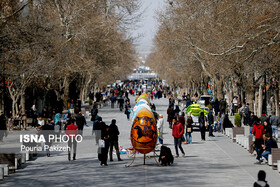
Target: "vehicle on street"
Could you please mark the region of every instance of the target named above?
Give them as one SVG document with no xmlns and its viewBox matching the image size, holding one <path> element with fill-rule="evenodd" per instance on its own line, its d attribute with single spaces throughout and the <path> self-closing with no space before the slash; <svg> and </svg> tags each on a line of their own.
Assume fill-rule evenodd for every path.
<svg viewBox="0 0 280 187">
<path fill-rule="evenodd" d="M 204 113 L 206 117 L 209 112 L 209 108 L 205 106 L 201 106 L 200 104 L 193 104 L 188 107 L 187 108 L 185 112 L 186 112 L 186 114 L 190 112 L 191 114 L 191 116 L 193 120 L 193 127 L 198 127 L 199 129 L 199 124 L 198 120 L 201 112 L 205 112 Z"/>
<path fill-rule="evenodd" d="M 210 104 L 210 102 L 211 96 L 209 95 L 201 95 L 199 98 L 197 103 L 203 106 L 206 106 Z"/>
</svg>

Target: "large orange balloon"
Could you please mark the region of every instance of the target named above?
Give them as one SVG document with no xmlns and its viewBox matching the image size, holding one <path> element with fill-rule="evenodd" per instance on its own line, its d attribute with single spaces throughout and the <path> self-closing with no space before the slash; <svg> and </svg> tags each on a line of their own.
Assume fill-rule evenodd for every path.
<svg viewBox="0 0 280 187">
<path fill-rule="evenodd" d="M 142 95 L 146 96 L 148 99 L 148 96 L 145 92 L 140 95 Z"/>
<path fill-rule="evenodd" d="M 145 108 L 142 108 L 137 114 L 133 122 L 133 124 L 131 130 L 131 141 L 134 148 L 138 151 L 143 154 L 146 154 L 154 150 L 157 140 L 157 131 L 156 122 L 154 118 L 154 116 L 152 112 Z"/>
</svg>

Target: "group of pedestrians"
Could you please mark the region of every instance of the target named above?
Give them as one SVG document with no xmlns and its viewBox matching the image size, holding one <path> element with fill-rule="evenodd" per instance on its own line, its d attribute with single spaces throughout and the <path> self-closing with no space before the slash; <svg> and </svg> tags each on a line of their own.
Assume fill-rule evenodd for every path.
<svg viewBox="0 0 280 187">
<path fill-rule="evenodd" d="M 268 160 L 268 155 L 271 154 L 271 149 L 274 148 L 278 148 L 277 141 L 273 138 L 271 133 L 272 131 L 272 129 L 268 123 L 268 119 L 264 120 L 263 124 L 261 123 L 261 119 L 257 117 L 252 117 L 254 120 L 253 125 L 252 132 L 251 132 L 255 137 L 254 145 L 257 156 L 256 158 L 257 160 L 256 164 L 260 164 L 265 160 L 263 159 Z M 279 126 L 279 119 L 276 115 L 275 119 Z M 273 117 L 272 120 L 274 119 Z"/>
<path fill-rule="evenodd" d="M 95 134 L 95 137 L 96 145 L 98 145 L 98 158 L 101 163 L 100 162 L 101 167 L 102 165 L 107 166 L 108 154 L 109 152 L 110 160 L 111 161 L 113 161 L 113 148 L 115 149 L 118 160 L 118 161 L 122 161 L 119 150 L 118 137 L 120 134 L 118 127 L 116 123 L 116 119 L 112 119 L 111 124 L 108 126 L 98 114 L 98 109 L 96 105 L 93 105 L 91 112 L 91 121 L 93 121 L 93 129 L 92 134 Z"/>
<path fill-rule="evenodd" d="M 122 161 L 119 150 L 118 137 L 120 133 L 116 124 L 116 120 L 114 118 L 111 122 L 110 126 L 106 125 L 106 124 L 102 119 L 101 117 L 98 117 L 98 121 L 94 124 L 97 138 L 96 141 L 98 142 L 95 142 L 99 145 L 98 152 L 98 158 L 101 163 L 100 162 L 101 167 L 102 165 L 107 166 L 108 154 L 109 151 L 110 160 L 112 163 L 113 159 L 113 148 L 115 148 L 116 153 L 118 160 L 118 161 Z"/>
<path fill-rule="evenodd" d="M 88 126 L 86 120 L 81 111 L 79 111 L 76 115 L 74 112 L 73 116 L 70 112 L 66 114 L 61 115 L 60 113 L 56 113 L 53 119 L 51 118 L 46 119 L 46 121 L 41 115 L 38 119 L 38 123 L 36 129 L 38 133 L 40 133 L 44 134 L 46 141 L 46 143 L 49 147 L 52 143 L 48 138 L 50 133 L 51 134 L 61 134 L 65 133 L 69 138 L 67 143 L 69 148 L 68 151 L 68 160 L 71 160 L 71 153 L 73 156 L 72 155 L 73 160 L 76 160 L 77 140 L 75 137 L 79 134 L 79 135 L 83 136 L 83 132 L 84 126 Z M 46 149 L 47 155 L 49 158 L 50 154 L 50 153 L 49 149 Z"/>
</svg>

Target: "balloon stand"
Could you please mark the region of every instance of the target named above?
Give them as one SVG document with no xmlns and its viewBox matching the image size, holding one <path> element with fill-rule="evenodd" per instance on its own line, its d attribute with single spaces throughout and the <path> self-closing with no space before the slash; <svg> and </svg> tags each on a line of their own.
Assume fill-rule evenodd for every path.
<svg viewBox="0 0 280 187">
<path fill-rule="evenodd" d="M 133 159 L 132 161 L 129 165 L 125 165 L 125 167 L 132 167 L 132 165 L 134 162 L 136 158 L 136 150 L 133 156 L 132 155 Z M 155 150 L 153 150 L 154 155 L 154 159 L 157 165 L 160 166 L 160 164 L 156 158 L 157 158 L 157 156 L 155 152 Z M 146 154 L 144 154 L 143 165 L 146 165 L 146 158 Z M 150 160 L 151 156 L 147 156 Z"/>
</svg>

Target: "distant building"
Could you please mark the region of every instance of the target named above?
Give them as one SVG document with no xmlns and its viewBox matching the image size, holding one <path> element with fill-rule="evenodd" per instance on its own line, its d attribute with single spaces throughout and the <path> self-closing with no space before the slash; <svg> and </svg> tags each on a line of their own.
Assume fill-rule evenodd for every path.
<svg viewBox="0 0 280 187">
<path fill-rule="evenodd" d="M 141 66 L 136 69 L 134 69 L 132 74 L 128 76 L 127 75 L 127 79 L 132 80 L 149 79 L 156 79 L 157 77 L 157 73 L 155 71 L 148 67 L 144 66 Z"/>
</svg>

